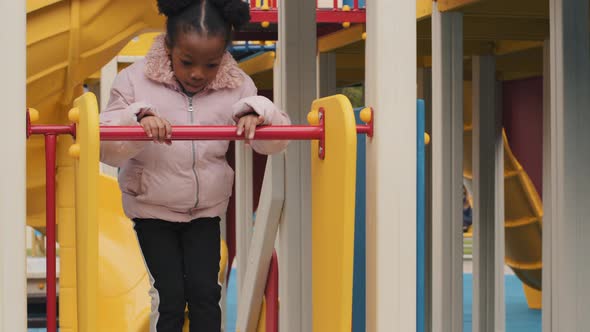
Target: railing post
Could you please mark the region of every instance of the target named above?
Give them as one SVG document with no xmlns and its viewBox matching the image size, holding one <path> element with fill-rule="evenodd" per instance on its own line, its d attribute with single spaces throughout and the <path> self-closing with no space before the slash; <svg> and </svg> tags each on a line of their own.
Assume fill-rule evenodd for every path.
<svg viewBox="0 0 590 332">
<path fill-rule="evenodd" d="M 98 294 L 98 190 L 99 164 L 99 148 L 100 144 L 98 107 L 96 98 L 92 93 L 87 93 L 75 100 L 74 104 L 79 116 L 72 116 L 77 120 L 76 143 L 72 146 L 77 147 L 70 151 L 75 156 L 77 151 L 77 160 L 75 165 L 76 185 L 76 241 L 75 245 L 76 251 L 76 275 L 77 311 L 78 331 L 89 332 L 97 331 L 98 319 L 98 308 L 97 304 Z"/>
<path fill-rule="evenodd" d="M 55 179 L 56 157 L 56 134 L 47 134 L 45 137 L 46 181 L 46 274 L 46 280 L 47 284 L 46 295 L 46 323 L 48 332 L 57 332 L 56 309 L 57 300 L 56 291 L 56 186 Z"/>
</svg>

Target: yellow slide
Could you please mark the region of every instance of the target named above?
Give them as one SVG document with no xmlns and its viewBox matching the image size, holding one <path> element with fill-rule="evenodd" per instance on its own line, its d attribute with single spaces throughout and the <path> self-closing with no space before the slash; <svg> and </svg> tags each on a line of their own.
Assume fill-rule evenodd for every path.
<svg viewBox="0 0 590 332">
<path fill-rule="evenodd" d="M 27 107 L 38 109 L 40 117 L 37 123 L 69 123 L 68 114 L 74 99 L 82 94 L 82 85 L 87 78 L 98 71 L 115 56 L 133 38 L 145 32 L 161 29 L 164 24 L 164 18 L 158 15 L 156 1 L 134 0 L 27 0 Z M 149 327 L 150 299 L 148 293 L 150 286 L 148 277 L 131 222 L 124 215 L 121 204 L 121 194 L 115 179 L 101 174 L 98 180 L 98 266 L 97 331 L 112 331 L 147 332 Z M 67 153 L 73 139 L 62 136 L 58 138 L 57 161 L 57 213 L 61 268 L 60 283 L 60 332 L 76 332 L 80 319 L 77 307 L 85 300 L 76 283 L 80 267 L 76 266 L 77 257 L 74 183 L 73 159 Z M 27 224 L 41 231 L 45 229 L 45 172 L 43 138 L 32 136 L 27 145 Z M 224 279 L 227 260 L 227 243 L 221 242 L 220 283 Z M 188 323 L 183 330 L 188 331 Z"/>
<path fill-rule="evenodd" d="M 505 134 L 503 132 L 504 156 L 505 220 L 505 262 L 515 273 L 523 283 L 525 293 L 529 307 L 535 309 L 541 309 L 542 269 L 542 221 L 543 213 L 541 200 L 531 180 L 512 152 Z M 464 97 L 464 178 L 472 180 L 472 151 L 471 86 L 466 83 Z"/>
<path fill-rule="evenodd" d="M 149 280 L 131 223 L 123 214 L 120 191 L 116 179 L 102 175 L 99 179 L 99 279 L 98 331 L 115 331 L 144 332 L 149 330 L 150 299 L 148 295 L 149 285 Z"/>
<path fill-rule="evenodd" d="M 110 61 L 129 40 L 143 31 L 154 29 L 163 26 L 163 18 L 158 16 L 154 1 L 134 0 L 27 0 L 27 106 L 38 109 L 40 116 L 39 123 L 66 123 L 69 109 L 74 98 L 81 94 L 83 81 Z M 43 137 L 33 137 L 28 141 L 27 156 L 27 216 L 29 225 L 38 228 L 44 228 L 45 212 L 44 194 L 45 178 L 44 168 L 39 165 L 44 162 Z M 66 154 L 59 154 L 58 165 L 62 158 L 67 158 Z M 69 140 L 59 139 L 61 144 L 68 144 Z"/>
<path fill-rule="evenodd" d="M 142 32 L 163 27 L 163 18 L 157 15 L 155 1 L 135 0 L 27 0 L 27 106 L 37 109 L 41 115 L 38 123 L 68 123 L 67 115 L 74 98 L 81 94 L 83 81 L 112 59 L 130 39 Z M 116 180 L 101 175 L 99 182 L 99 302 L 98 331 L 148 331 L 149 298 L 148 294 L 149 282 L 131 222 L 125 218 L 121 207 L 120 194 Z M 61 248 L 60 252 L 62 267 L 60 297 L 60 318 L 62 331 L 75 331 L 76 322 L 75 305 L 76 300 L 75 271 L 71 264 L 75 264 L 75 247 L 72 243 L 74 230 L 73 215 L 73 179 L 72 161 L 66 152 L 71 142 L 70 138 L 60 137 L 58 144 L 57 194 L 58 235 Z M 43 231 L 45 223 L 45 175 L 43 137 L 34 137 L 29 140 L 27 148 L 27 224 Z"/>
</svg>

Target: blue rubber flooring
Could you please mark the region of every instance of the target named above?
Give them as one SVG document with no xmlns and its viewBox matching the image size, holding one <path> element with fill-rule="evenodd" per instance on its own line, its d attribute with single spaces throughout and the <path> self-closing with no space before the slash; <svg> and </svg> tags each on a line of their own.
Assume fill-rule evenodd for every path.
<svg viewBox="0 0 590 332">
<path fill-rule="evenodd" d="M 513 275 L 505 275 L 505 282 L 506 318 L 506 332 L 541 332 L 541 311 L 528 309 L 521 282 Z M 233 269 L 229 280 L 226 312 L 226 327 L 225 331 L 235 331 L 237 312 L 236 279 L 236 270 Z M 472 332 L 472 274 L 464 274 L 464 332 Z M 29 329 L 28 332 L 45 332 L 45 329 Z"/>
<path fill-rule="evenodd" d="M 522 285 L 522 284 L 515 275 L 506 275 L 505 278 L 506 332 L 542 332 L 542 318 L 541 310 L 532 310 L 528 308 Z M 472 289 L 473 285 L 472 274 L 464 274 L 464 332 L 472 332 Z"/>
</svg>

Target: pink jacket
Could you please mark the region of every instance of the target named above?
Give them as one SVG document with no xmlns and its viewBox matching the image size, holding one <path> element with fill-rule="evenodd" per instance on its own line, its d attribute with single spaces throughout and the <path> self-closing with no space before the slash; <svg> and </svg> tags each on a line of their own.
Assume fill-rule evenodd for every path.
<svg viewBox="0 0 590 332">
<path fill-rule="evenodd" d="M 101 142 L 101 162 L 120 168 L 118 179 L 123 198 L 123 206 L 128 218 L 154 218 L 177 222 L 186 222 L 197 218 L 223 216 L 232 192 L 234 173 L 225 158 L 229 141 L 174 141 L 171 146 L 150 142 Z M 267 125 L 287 125 L 291 122 L 286 114 L 278 110 L 270 100 L 257 94 L 257 89 L 251 79 L 242 71 L 229 53 L 225 54 L 215 80 L 202 92 L 192 97 L 185 95 L 180 88 L 171 69 L 170 61 L 164 46 L 164 35 L 157 37 L 147 57 L 123 70 L 117 77 L 113 85 L 108 106 L 100 115 L 101 126 L 138 125 L 137 116 L 145 110 L 150 110 L 174 125 L 235 125 L 238 117 L 245 112 L 252 110 L 265 117 Z M 263 154 L 273 154 L 285 149 L 288 141 L 251 141 L 252 149 Z"/>
</svg>

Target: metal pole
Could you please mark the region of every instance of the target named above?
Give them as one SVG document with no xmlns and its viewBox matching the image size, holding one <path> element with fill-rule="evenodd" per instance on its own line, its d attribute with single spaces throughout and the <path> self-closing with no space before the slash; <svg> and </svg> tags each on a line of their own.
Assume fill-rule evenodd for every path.
<svg viewBox="0 0 590 332">
<path fill-rule="evenodd" d="M 55 167 L 56 163 L 56 134 L 49 134 L 45 136 L 46 177 L 46 271 L 47 292 L 46 296 L 47 332 L 56 332 L 57 328 L 56 317 L 56 262 L 56 234 L 55 236 L 56 214 Z"/>
</svg>

